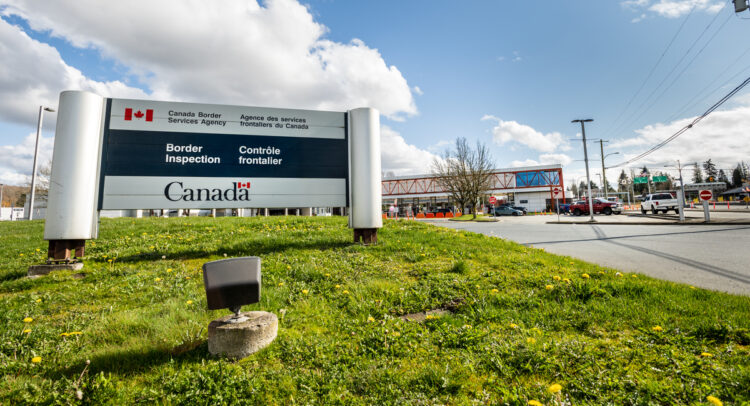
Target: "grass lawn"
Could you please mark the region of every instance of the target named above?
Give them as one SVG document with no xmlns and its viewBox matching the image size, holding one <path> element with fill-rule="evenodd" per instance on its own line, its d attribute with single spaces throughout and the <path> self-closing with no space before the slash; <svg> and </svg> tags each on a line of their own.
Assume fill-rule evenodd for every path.
<svg viewBox="0 0 750 406">
<path fill-rule="evenodd" d="M 486 222 L 490 222 L 499 221 L 499 217 L 495 217 L 487 215 L 477 215 L 476 220 L 472 214 L 465 214 L 458 217 L 450 218 L 449 221 L 467 221 Z"/>
<path fill-rule="evenodd" d="M 43 262 L 47 245 L 42 239 L 43 222 L 0 222 L 0 320 L 0 404 L 248 404 L 501 404 L 526 405 L 531 399 L 543 404 L 708 404 L 711 395 L 729 405 L 750 403 L 750 297 L 734 296 L 628 274 L 494 238 L 432 226 L 413 221 L 386 221 L 377 246 L 354 245 L 344 218 L 273 217 L 269 218 L 232 218 L 102 219 L 100 238 L 88 246 L 84 278 L 65 271 L 34 279 L 25 278 L 27 266 Z M 279 335 L 271 346 L 239 362 L 213 358 L 207 353 L 206 330 L 209 321 L 229 311 L 206 311 L 200 266 L 208 260 L 256 254 L 262 258 L 263 282 L 261 303 L 243 308 L 266 310 L 279 315 Z M 399 316 L 440 308 L 453 312 L 421 322 L 403 321 Z"/>
</svg>

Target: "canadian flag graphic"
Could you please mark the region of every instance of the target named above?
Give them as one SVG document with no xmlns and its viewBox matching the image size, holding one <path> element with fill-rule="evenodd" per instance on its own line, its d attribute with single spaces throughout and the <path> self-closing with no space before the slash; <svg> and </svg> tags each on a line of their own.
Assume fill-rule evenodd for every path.
<svg viewBox="0 0 750 406">
<path fill-rule="evenodd" d="M 147 109 L 144 115 L 140 109 L 134 113 L 132 108 L 126 108 L 125 111 L 124 120 L 131 121 L 134 117 L 137 119 L 141 119 L 145 116 L 145 121 L 149 122 L 153 121 L 153 109 Z"/>
<path fill-rule="evenodd" d="M 251 186 L 251 183 L 249 182 L 241 183 L 243 182 L 237 182 L 238 189 L 239 188 L 248 188 L 248 190 Z"/>
</svg>

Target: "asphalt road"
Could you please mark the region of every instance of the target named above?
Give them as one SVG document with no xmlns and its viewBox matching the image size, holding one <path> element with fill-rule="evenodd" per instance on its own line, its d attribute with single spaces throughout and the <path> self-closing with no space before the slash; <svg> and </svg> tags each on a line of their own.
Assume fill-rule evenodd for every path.
<svg viewBox="0 0 750 406">
<path fill-rule="evenodd" d="M 547 219 L 529 216 L 521 218 L 504 218 L 500 223 L 486 223 L 437 221 L 433 224 L 509 239 L 525 245 L 544 249 L 552 253 L 566 255 L 624 271 L 641 273 L 657 278 L 689 284 L 697 287 L 746 295 L 750 295 L 750 225 L 638 225 L 544 224 Z"/>
</svg>

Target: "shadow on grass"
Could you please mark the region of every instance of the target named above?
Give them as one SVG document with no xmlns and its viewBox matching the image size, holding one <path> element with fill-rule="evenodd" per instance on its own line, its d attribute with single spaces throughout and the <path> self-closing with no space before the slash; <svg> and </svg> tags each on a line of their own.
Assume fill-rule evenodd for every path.
<svg viewBox="0 0 750 406">
<path fill-rule="evenodd" d="M 126 375 L 148 371 L 163 364 L 173 362 L 177 363 L 190 362 L 200 363 L 202 360 L 214 358 L 209 354 L 206 340 L 202 340 L 191 345 L 189 349 L 179 346 L 172 349 L 164 348 L 146 348 L 126 349 L 99 354 L 90 358 L 89 375 L 97 374 L 101 372 L 107 373 Z M 49 379 L 56 379 L 61 376 L 76 377 L 82 372 L 85 366 L 85 360 L 81 360 L 74 365 L 50 371 L 46 374 Z"/>
<path fill-rule="evenodd" d="M 2 283 L 7 281 L 16 280 L 24 277 L 28 275 L 26 270 L 21 270 L 19 271 L 10 271 L 1 275 L 0 276 L 0 283 Z"/>
<path fill-rule="evenodd" d="M 225 254 L 229 257 L 246 256 L 250 255 L 255 256 L 259 256 L 267 254 L 283 252 L 287 250 L 298 249 L 328 250 L 344 248 L 350 246 L 355 245 L 355 243 L 343 241 L 300 241 L 280 242 L 272 240 L 266 240 L 264 241 L 256 241 L 229 246 L 220 247 L 212 250 L 206 250 L 188 249 L 180 251 L 172 251 L 163 253 L 155 252 L 119 257 L 118 262 L 123 263 L 162 259 L 162 255 L 172 260 L 186 260 L 191 259 L 206 258 L 214 256 L 222 256 Z"/>
</svg>

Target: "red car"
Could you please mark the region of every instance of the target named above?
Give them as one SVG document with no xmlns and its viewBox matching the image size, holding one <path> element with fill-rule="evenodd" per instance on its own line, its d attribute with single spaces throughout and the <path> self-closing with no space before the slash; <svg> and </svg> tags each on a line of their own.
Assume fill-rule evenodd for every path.
<svg viewBox="0 0 750 406">
<path fill-rule="evenodd" d="M 617 203 L 595 198 L 593 201 L 593 206 L 594 214 L 601 213 L 607 215 L 611 215 L 617 205 Z M 580 200 L 582 201 L 577 201 L 570 205 L 570 212 L 574 215 L 578 216 L 584 214 L 589 214 L 589 205 L 588 200 Z"/>
</svg>

